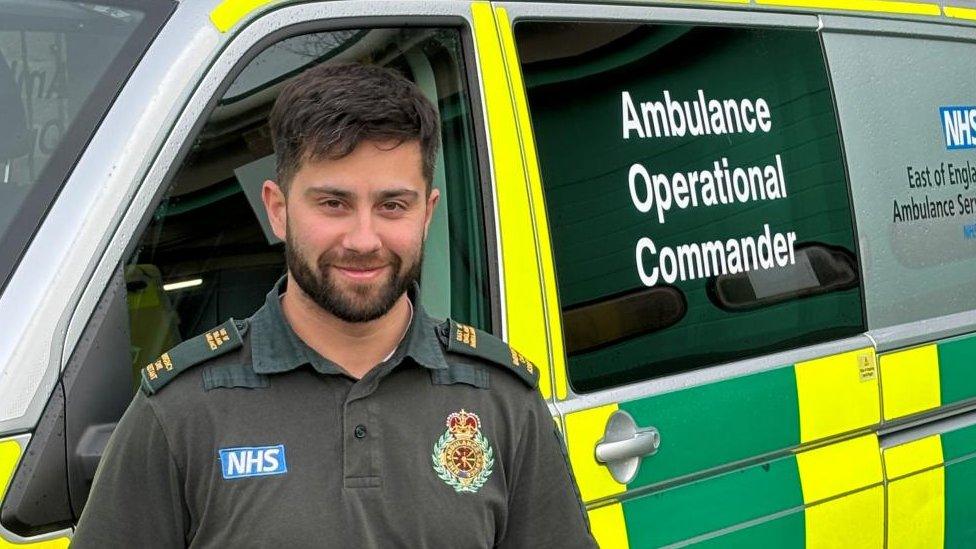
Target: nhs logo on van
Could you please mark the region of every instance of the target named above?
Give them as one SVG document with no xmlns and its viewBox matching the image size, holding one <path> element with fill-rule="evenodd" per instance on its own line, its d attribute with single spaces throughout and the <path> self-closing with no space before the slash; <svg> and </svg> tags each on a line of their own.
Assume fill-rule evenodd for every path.
<svg viewBox="0 0 976 549">
<path fill-rule="evenodd" d="M 274 446 L 244 447 L 221 449 L 219 451 L 223 478 L 227 479 L 284 474 L 287 470 L 284 444 Z"/>
<path fill-rule="evenodd" d="M 940 108 L 940 113 L 947 150 L 976 148 L 976 106 L 945 106 Z"/>
</svg>

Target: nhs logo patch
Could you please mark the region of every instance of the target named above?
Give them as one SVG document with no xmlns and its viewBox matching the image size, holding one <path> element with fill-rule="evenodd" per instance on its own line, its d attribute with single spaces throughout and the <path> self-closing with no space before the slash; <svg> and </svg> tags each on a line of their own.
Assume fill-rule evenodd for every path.
<svg viewBox="0 0 976 549">
<path fill-rule="evenodd" d="M 940 113 L 947 150 L 976 148 L 976 106 L 945 106 L 940 108 Z"/>
<path fill-rule="evenodd" d="M 275 446 L 243 447 L 220 449 L 219 453 L 223 479 L 230 479 L 259 476 L 277 475 L 286 473 L 287 469 L 284 444 Z"/>
</svg>

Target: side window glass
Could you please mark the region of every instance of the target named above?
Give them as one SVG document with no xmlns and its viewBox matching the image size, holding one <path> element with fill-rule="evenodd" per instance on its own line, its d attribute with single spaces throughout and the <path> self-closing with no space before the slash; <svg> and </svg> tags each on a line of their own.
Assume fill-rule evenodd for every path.
<svg viewBox="0 0 976 549">
<path fill-rule="evenodd" d="M 868 325 L 872 330 L 900 324 L 915 323 L 914 330 L 924 329 L 923 320 L 976 309 L 973 275 L 976 270 L 976 99 L 973 94 L 973 76 L 976 66 L 973 43 L 932 38 L 836 33 L 826 33 L 824 40 L 842 123 L 865 272 L 870 274 L 865 280 Z M 878 136 L 889 136 L 880 147 Z"/>
<path fill-rule="evenodd" d="M 585 392 L 847 336 L 863 331 L 860 281 L 850 202 L 835 114 L 818 36 L 812 31 L 639 24 L 525 22 L 516 25 L 515 32 L 539 157 L 563 319 L 570 379 L 575 390 Z"/>
<path fill-rule="evenodd" d="M 435 168 L 434 185 L 441 190 L 441 200 L 428 235 L 420 298 L 431 316 L 450 316 L 490 330 L 485 235 L 472 120 L 459 32 L 453 29 L 410 28 L 335 31 L 302 35 L 283 40 L 262 52 L 240 73 L 211 114 L 125 267 L 132 335 L 133 367 L 138 369 L 175 344 L 230 318 L 246 318 L 260 306 L 275 281 L 286 272 L 282 244 L 271 232 L 260 196 L 263 181 L 274 178 L 275 162 L 267 121 L 272 105 L 285 80 L 318 63 L 365 62 L 390 66 L 415 81 L 438 108 L 442 123 L 442 151 Z"/>
</svg>

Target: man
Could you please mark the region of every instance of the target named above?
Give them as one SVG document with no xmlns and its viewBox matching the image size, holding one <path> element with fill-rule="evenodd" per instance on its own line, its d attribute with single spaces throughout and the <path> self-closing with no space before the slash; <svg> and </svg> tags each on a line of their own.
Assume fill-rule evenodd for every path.
<svg viewBox="0 0 976 549">
<path fill-rule="evenodd" d="M 430 188 L 439 136 L 437 113 L 414 85 L 394 72 L 367 65 L 314 67 L 286 85 L 270 117 L 277 160 L 277 182 L 265 182 L 262 195 L 274 233 L 285 242 L 288 273 L 268 295 L 266 302 L 247 322 L 230 321 L 171 350 L 142 370 L 142 385 L 108 445 L 73 542 L 76 547 L 305 547 L 595 547 L 553 420 L 536 390 L 537 368 L 498 339 L 471 327 L 430 319 L 417 301 L 423 245 L 440 194 Z"/>
</svg>

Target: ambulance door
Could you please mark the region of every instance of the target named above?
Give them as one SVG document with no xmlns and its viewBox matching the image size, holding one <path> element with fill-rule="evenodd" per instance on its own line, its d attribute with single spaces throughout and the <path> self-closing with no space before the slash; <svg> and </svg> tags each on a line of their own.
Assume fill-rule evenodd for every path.
<svg viewBox="0 0 976 549">
<path fill-rule="evenodd" d="M 78 219 L 86 204 L 71 197 L 95 197 L 98 180 L 84 177 L 83 159 L 99 132 L 113 125 L 113 105 L 176 6 L 172 0 L 0 1 L 0 243 L 0 483 L 0 547 L 66 547 L 73 518 L 65 437 L 65 381 L 60 378 L 61 352 L 59 334 L 63 337 L 70 309 L 70 297 L 78 282 L 72 277 L 74 264 L 64 258 L 104 237 L 99 231 L 82 233 L 72 230 L 70 219 Z M 112 407 L 111 398 L 93 411 Z"/>
<path fill-rule="evenodd" d="M 879 384 L 872 343 L 863 333 L 862 281 L 841 140 L 816 17 L 730 10 L 519 3 L 495 3 L 493 14 L 502 38 L 529 178 L 550 339 L 554 392 L 572 463 L 597 538 L 604 547 L 651 547 L 675 545 L 880 547 L 884 544 L 884 498 L 877 426 L 880 421 Z"/>
<path fill-rule="evenodd" d="M 972 25 L 892 24 L 869 19 L 824 17 L 824 38 L 849 165 L 853 199 L 859 228 L 868 328 L 878 347 L 883 407 L 882 439 L 887 490 L 887 539 L 890 547 L 969 547 L 976 538 L 976 428 L 976 294 L 973 281 L 976 268 L 976 102 L 973 91 L 976 64 L 976 30 Z"/>
<path fill-rule="evenodd" d="M 71 195 L 78 209 L 72 230 L 84 236 L 61 267 L 61 296 L 51 300 L 64 317 L 45 329 L 54 349 L 30 347 L 32 361 L 50 360 L 52 375 L 62 384 L 48 403 L 40 402 L 41 425 L 52 425 L 41 437 L 20 436 L 0 445 L 0 479 L 12 474 L 10 494 L 19 496 L 17 510 L 47 512 L 43 490 L 24 491 L 26 485 L 41 488 L 62 483 L 69 496 L 57 543 L 67 544 L 66 531 L 82 512 L 96 465 L 117 420 L 136 389 L 135 371 L 171 345 L 194 336 L 231 317 L 244 319 L 255 311 L 285 269 L 283 244 L 271 233 L 259 194 L 264 180 L 275 179 L 274 155 L 267 123 L 274 100 L 288 79 L 320 63 L 364 62 L 390 67 L 415 82 L 439 110 L 442 146 L 432 182 L 441 192 L 440 206 L 429 230 L 420 298 L 431 315 L 446 316 L 495 333 L 502 331 L 494 208 L 475 42 L 469 4 L 448 1 L 263 3 L 215 0 L 180 4 L 159 39 L 168 47 L 151 51 L 140 78 L 120 95 L 128 123 L 111 125 L 112 133 L 95 135 L 96 149 L 81 160 L 89 193 Z M 61 449 L 62 471 L 56 475 L 44 468 L 43 451 Z M 3 539 L 23 541 L 2 531 Z"/>
</svg>

